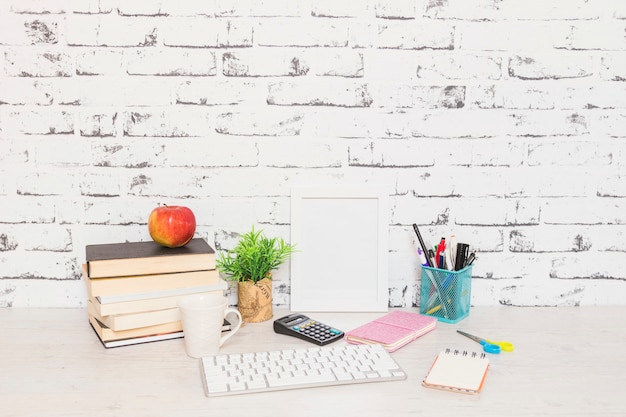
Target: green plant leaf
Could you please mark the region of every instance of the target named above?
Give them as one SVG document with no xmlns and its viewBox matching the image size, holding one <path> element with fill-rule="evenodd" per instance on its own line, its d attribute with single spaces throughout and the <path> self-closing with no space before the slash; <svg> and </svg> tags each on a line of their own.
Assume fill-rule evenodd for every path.
<svg viewBox="0 0 626 417">
<path fill-rule="evenodd" d="M 225 253 L 221 252 L 218 257 L 216 264 L 219 271 L 225 275 L 227 279 L 240 282 L 247 281 L 251 281 L 255 283 L 268 276 L 271 271 L 276 269 L 286 261 L 295 250 L 295 245 L 286 243 L 283 238 L 268 238 L 263 234 L 262 230 L 256 231 L 253 226 L 251 231 L 241 236 L 236 246 Z"/>
</svg>

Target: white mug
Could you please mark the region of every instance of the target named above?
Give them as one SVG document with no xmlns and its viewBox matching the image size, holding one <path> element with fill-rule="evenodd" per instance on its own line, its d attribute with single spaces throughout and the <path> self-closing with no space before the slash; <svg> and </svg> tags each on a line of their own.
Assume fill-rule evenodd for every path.
<svg viewBox="0 0 626 417">
<path fill-rule="evenodd" d="M 238 331 L 242 323 L 242 317 L 238 310 L 233 308 L 228 308 L 227 300 L 220 291 L 186 296 L 178 300 L 178 305 L 181 315 L 186 352 L 190 357 L 197 358 L 214 355 L 218 353 L 221 346 Z M 222 334 L 223 322 L 227 315 L 236 315 L 238 319 L 235 324 L 231 323 L 231 330 Z"/>
</svg>

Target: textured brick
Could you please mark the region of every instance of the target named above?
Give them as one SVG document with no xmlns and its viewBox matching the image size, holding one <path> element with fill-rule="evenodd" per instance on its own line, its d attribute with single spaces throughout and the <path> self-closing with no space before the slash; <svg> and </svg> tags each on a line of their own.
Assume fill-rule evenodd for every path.
<svg viewBox="0 0 626 417">
<path fill-rule="evenodd" d="M 326 141 L 315 140 L 295 141 L 289 139 L 263 140 L 257 145 L 259 149 L 259 165 L 278 168 L 340 168 L 346 157 L 344 150 Z"/>
<path fill-rule="evenodd" d="M 437 18 L 448 18 L 481 21 L 499 19 L 537 19 L 541 20 L 556 19 L 594 19 L 599 17 L 600 13 L 595 3 L 591 3 L 586 0 L 576 0 L 568 1 L 566 8 L 563 2 L 555 1 L 547 2 L 540 0 L 511 0 L 495 2 L 491 0 L 428 0 L 426 11 L 426 16 Z"/>
<path fill-rule="evenodd" d="M 498 80 L 502 78 L 502 62 L 501 58 L 497 56 L 458 54 L 439 54 L 433 54 L 420 56 L 417 60 L 417 69 L 416 73 L 418 78 L 427 80 L 436 79 L 474 79 L 479 78 L 493 80 Z"/>
<path fill-rule="evenodd" d="M 557 54 L 552 53 L 548 54 L 527 56 L 514 56 L 509 59 L 509 76 L 519 78 L 525 80 L 551 79 L 576 78 L 588 77 L 594 74 L 595 61 L 593 56 L 583 53 Z"/>
<path fill-rule="evenodd" d="M 187 18 L 171 18 L 164 21 L 159 30 L 160 35 L 165 46 L 213 47 L 252 47 L 253 26 L 251 21 L 244 19 L 218 19 L 206 17 L 189 17 Z"/>
<path fill-rule="evenodd" d="M 117 5 L 117 10 L 119 15 L 124 16 L 165 16 L 166 14 L 163 10 L 163 6 L 162 1 L 136 0 L 132 2 L 122 2 Z"/>
<path fill-rule="evenodd" d="M 598 2 L 585 0 L 552 1 L 548 2 L 541 0 L 508 0 L 493 4 L 498 10 L 498 18 L 528 19 L 549 20 L 571 20 L 580 19 L 593 20 L 599 18 L 602 14 L 602 8 L 598 7 Z"/>
<path fill-rule="evenodd" d="M 51 136 L 36 136 L 28 139 L 30 147 L 30 152 L 29 156 L 33 163 L 37 165 L 44 166 L 52 165 L 56 167 L 66 168 L 84 166 L 89 166 L 91 162 L 91 156 L 89 143 L 85 139 L 72 135 L 67 135 Z"/>
<path fill-rule="evenodd" d="M 626 53 L 614 53 L 610 54 L 606 54 L 601 57 L 600 77 L 605 80 L 618 81 L 626 81 Z"/>
<path fill-rule="evenodd" d="M 491 0 L 427 0 L 424 10 L 424 16 L 441 19 L 452 19 L 475 20 L 481 21 L 494 19 L 497 15 L 497 3 Z"/>
<path fill-rule="evenodd" d="M 578 165 L 558 165 L 558 169 L 555 169 L 553 165 L 543 165 L 534 165 L 532 169 L 522 168 L 521 167 L 514 170 L 509 170 L 507 182 L 507 195 L 514 197 L 548 197 L 552 198 L 567 197 L 590 197 L 595 195 L 598 187 L 597 180 L 589 175 L 586 171 L 582 171 Z"/>
<path fill-rule="evenodd" d="M 4 229 L 6 239 L 0 239 L 0 252 L 7 249 L 11 250 L 63 252 L 70 252 L 73 250 L 72 243 L 72 235 L 71 231 L 68 227 L 59 225 L 53 226 L 34 224 L 23 224 L 19 225 L 12 225 Z"/>
<path fill-rule="evenodd" d="M 509 247 L 510 252 L 572 252 L 589 251 L 592 246 L 592 240 L 590 235 L 584 231 L 559 228 L 551 228 L 547 230 L 534 228 L 516 229 L 510 232 Z"/>
<path fill-rule="evenodd" d="M 414 1 L 416 0 L 378 0 L 374 2 L 374 8 L 376 17 L 390 19 L 412 19 L 421 16 L 424 4 L 424 0 Z"/>
<path fill-rule="evenodd" d="M 125 73 L 124 60 L 124 56 L 123 51 L 108 49 L 92 49 L 90 50 L 86 50 L 76 53 L 76 74 L 81 75 L 119 75 Z"/>
<path fill-rule="evenodd" d="M 505 133 L 508 126 L 512 124 L 510 116 L 498 111 L 472 111 L 458 110 L 453 112 L 439 112 L 427 113 L 418 118 L 414 118 L 411 125 L 412 131 L 412 135 L 416 137 L 445 137 L 449 138 L 468 137 L 494 137 Z"/>
<path fill-rule="evenodd" d="M 107 110 L 109 111 L 96 113 L 84 111 L 80 112 L 78 124 L 78 128 L 81 136 L 90 137 L 99 137 L 116 136 L 117 132 L 116 127 L 116 120 L 118 116 L 117 111 L 111 110 Z"/>
<path fill-rule="evenodd" d="M 172 95 L 177 81 L 174 77 L 159 77 L 142 76 L 138 77 L 118 77 L 114 83 L 100 77 L 86 77 L 74 78 L 60 88 L 58 92 L 54 93 L 55 102 L 69 104 L 79 104 L 85 106 L 114 106 L 118 105 L 135 106 L 165 106 L 174 103 Z"/>
<path fill-rule="evenodd" d="M 426 20 L 417 22 L 411 20 L 406 21 L 389 21 L 379 24 L 378 30 L 377 47 L 382 48 L 412 49 L 416 50 L 429 49 L 440 49 L 451 50 L 454 46 L 454 27 L 451 23 L 434 21 L 432 22 Z"/>
<path fill-rule="evenodd" d="M 322 106 L 357 107 L 369 107 L 372 103 L 372 99 L 368 89 L 368 85 L 364 84 L 329 79 L 318 82 L 314 82 L 310 79 L 305 82 L 283 82 L 270 84 L 267 103 L 271 105 L 299 105 Z"/>
<path fill-rule="evenodd" d="M 44 108 L 31 110 L 21 109 L 18 108 L 8 111 L 7 116 L 4 120 L 4 126 L 3 131 L 16 133 L 49 135 L 62 134 L 70 134 L 74 132 L 74 117 L 73 113 L 55 108 Z"/>
<path fill-rule="evenodd" d="M 584 114 L 561 111 L 519 111 L 519 112 L 508 114 L 502 127 L 505 128 L 504 133 L 519 136 L 567 136 L 587 134 L 589 131 L 589 124 Z"/>
<path fill-rule="evenodd" d="M 275 76 L 299 76 L 306 75 L 309 71 L 309 65 L 305 57 L 305 53 L 301 51 L 282 50 L 272 49 L 263 49 L 263 50 L 227 52 L 222 55 L 222 71 L 224 76 L 252 77 Z"/>
<path fill-rule="evenodd" d="M 299 136 L 303 121 L 303 115 L 299 112 L 291 111 L 268 111 L 260 113 L 223 113 L 217 116 L 216 125 L 216 131 L 222 134 L 248 136 Z"/>
<path fill-rule="evenodd" d="M 75 71 L 72 56 L 68 53 L 52 51 L 42 51 L 39 49 L 23 49 L 11 49 L 4 52 L 5 65 L 4 66 L 6 75 L 20 77 L 67 77 L 72 76 Z"/>
<path fill-rule="evenodd" d="M 6 2 L 10 5 L 10 11 L 19 14 L 39 14 L 43 15 L 54 14 L 62 14 L 67 12 L 69 7 L 66 1 L 60 0 L 48 0 L 44 1 L 34 0 L 10 0 Z"/>
<path fill-rule="evenodd" d="M 379 129 L 383 129 L 384 123 L 379 123 L 382 116 L 378 114 L 364 113 L 362 108 L 335 108 L 319 106 L 314 113 L 307 114 L 305 129 L 309 128 L 316 137 L 362 138 L 374 137 Z M 328 122 L 332 119 L 332 123 Z"/>
<path fill-rule="evenodd" d="M 3 197 L 3 203 L 0 207 L 0 216 L 2 223 L 15 224 L 46 224 L 54 222 L 55 218 L 55 201 L 51 198 L 42 198 L 30 196 L 15 196 L 11 197 Z M 3 276 L 12 276 L 7 274 L 7 270 L 3 269 Z M 14 207 L 19 207 L 19 210 L 15 210 Z"/>
<path fill-rule="evenodd" d="M 594 113 L 589 116 L 591 126 L 594 133 L 608 137 L 615 138 L 622 138 L 626 137 L 626 114 L 623 112 L 613 112 L 606 114 Z"/>
<path fill-rule="evenodd" d="M 500 225 L 504 226 L 517 225 L 535 225 L 539 224 L 540 214 L 543 221 L 543 206 L 537 201 L 531 199 L 505 200 L 504 199 L 468 199 L 463 202 L 462 206 L 462 210 L 457 210 L 455 220 L 458 225 Z"/>
<path fill-rule="evenodd" d="M 402 108 L 463 108 L 465 105 L 465 92 L 466 88 L 463 86 L 429 86 L 395 85 L 384 84 L 380 87 L 378 93 L 375 97 L 374 102 L 375 106 L 387 108 L 391 107 Z"/>
<path fill-rule="evenodd" d="M 564 198 L 562 199 L 546 201 L 541 210 L 541 219 L 543 223 L 547 224 L 568 225 L 597 225 L 608 224 L 621 225 L 626 224 L 626 213 L 623 199 L 615 198 L 607 198 L 587 199 L 583 200 L 574 198 L 570 199 Z"/>
<path fill-rule="evenodd" d="M 195 78 L 178 84 L 175 88 L 176 103 L 183 104 L 192 104 L 213 106 L 218 105 L 263 103 L 266 99 L 267 93 L 267 86 L 250 79 L 242 79 L 232 78 L 225 80 L 219 79 L 214 78 Z"/>
<path fill-rule="evenodd" d="M 37 254 L 37 261 L 33 263 L 33 253 L 29 251 L 18 251 L 7 262 L 3 263 L 3 272 L 7 278 L 19 279 L 24 280 L 20 288 L 24 289 L 31 285 L 33 280 L 56 280 L 78 279 L 80 275 L 75 256 L 70 253 L 48 252 L 42 251 Z M 50 294 L 55 291 L 35 293 L 35 300 L 30 300 L 30 305 L 38 305 L 37 302 L 42 302 L 41 306 L 45 306 L 55 302 Z M 53 300 L 47 300 L 49 296 Z"/>
<path fill-rule="evenodd" d="M 282 19 L 269 21 L 264 20 L 259 22 L 255 27 L 254 36 L 255 43 L 261 46 L 288 46 L 311 47 L 345 47 L 348 45 L 349 33 L 347 23 L 339 19 L 322 20 Z M 289 36 L 284 35 L 289 32 Z"/>
<path fill-rule="evenodd" d="M 173 168 L 165 169 L 161 167 L 151 169 L 143 169 L 139 172 L 133 175 L 129 182 L 128 194 L 132 196 L 156 197 L 158 201 L 168 200 L 169 205 L 175 205 L 181 199 L 204 197 L 214 194 L 220 187 L 219 183 L 213 180 L 214 173 L 210 173 L 197 168 L 193 169 L 183 168 Z M 121 211 L 119 211 L 118 222 L 123 220 L 128 216 Z M 151 209 L 145 207 L 141 215 L 145 216 Z M 100 213 L 99 218 L 106 219 L 106 213 Z M 181 200 L 180 205 L 186 205 L 190 203 Z M 138 221 L 145 222 L 145 218 L 140 220 L 138 217 Z"/>
<path fill-rule="evenodd" d="M 415 141 L 380 140 L 376 142 L 370 142 L 363 145 L 351 145 L 348 150 L 349 158 L 349 165 L 354 166 L 385 167 L 425 167 L 434 165 L 434 153 L 431 149 Z"/>
<path fill-rule="evenodd" d="M 259 0 L 216 0 L 215 11 L 215 16 L 242 16 L 265 17 L 279 17 L 302 16 L 310 13 L 308 6 L 306 2 L 296 2 L 289 0 L 257 1 Z"/>
<path fill-rule="evenodd" d="M 138 109 L 131 111 L 124 111 L 123 116 L 124 136 L 153 136 L 174 137 L 203 136 L 209 134 L 211 125 L 209 115 L 205 111 L 196 109 L 184 108 L 174 108 L 162 110 L 146 110 Z"/>
<path fill-rule="evenodd" d="M 102 233 L 99 240 L 95 240 L 97 235 L 89 236 L 87 242 L 92 241 L 97 241 L 105 243 L 109 242 L 113 243 L 123 241 L 126 237 L 130 241 L 145 240 L 149 238 L 146 234 L 146 228 L 147 217 L 152 209 L 161 203 L 158 199 L 140 198 L 136 196 L 130 195 L 127 183 L 123 183 L 125 190 L 124 195 L 120 197 L 116 197 L 100 199 L 98 204 L 89 203 L 81 204 L 82 214 L 83 217 L 82 222 L 86 225 L 101 225 L 108 226 L 108 230 L 116 232 L 114 239 L 108 233 Z M 172 196 L 168 201 L 168 205 L 184 205 L 181 201 Z M 140 226 L 142 234 L 132 233 L 133 226 Z M 124 182 L 129 180 L 134 181 L 136 177 L 132 177 L 126 174 L 123 178 Z M 126 226 L 126 229 L 132 229 L 125 232 L 124 228 L 115 226 Z M 136 174 L 137 170 L 132 173 L 136 175 L 142 174 Z M 170 170 L 169 175 L 173 174 Z M 134 191 L 131 187 L 130 192 Z"/>
<path fill-rule="evenodd" d="M 113 174 L 110 170 L 102 171 L 92 172 L 81 177 L 78 185 L 81 196 L 96 197 L 117 197 L 121 195 L 122 189 L 122 182 L 123 176 L 117 174 Z"/>
<path fill-rule="evenodd" d="M 529 109 L 551 109 L 555 108 L 555 98 L 553 92 L 554 90 L 547 87 L 534 85 L 520 84 L 489 84 L 487 85 L 478 85 L 468 87 L 466 96 L 468 104 L 474 107 L 486 109 L 492 108 Z"/>
<path fill-rule="evenodd" d="M 367 2 L 339 2 L 332 0 L 316 0 L 312 2 L 311 9 L 311 15 L 317 17 L 364 17 L 368 16 L 368 7 Z"/>
<path fill-rule="evenodd" d="M 551 278 L 566 279 L 576 279 L 575 282 L 582 278 L 593 279 L 605 279 L 618 281 L 624 281 L 625 275 L 623 268 L 623 262 L 621 258 L 622 254 L 616 253 L 604 253 L 597 256 L 582 256 L 579 254 L 568 256 L 563 256 L 553 261 L 553 268 L 550 274 Z M 590 306 L 597 303 L 608 304 L 619 304 L 620 293 L 619 292 L 619 287 L 612 287 L 609 282 L 602 286 L 605 287 L 606 291 L 597 292 L 597 287 L 590 292 L 598 298 L 590 300 Z M 562 286 L 562 282 L 558 283 Z"/>
<path fill-rule="evenodd" d="M 574 50 L 611 50 L 626 51 L 626 38 L 624 34 L 626 28 L 626 24 L 622 21 L 603 21 L 581 22 L 571 27 L 571 32 L 567 38 L 563 45 L 554 45 L 557 47 L 564 47 Z"/>
<path fill-rule="evenodd" d="M 586 142 L 569 141 L 567 142 L 554 142 L 550 143 L 543 142 L 536 145 L 529 146 L 528 164 L 531 166 L 548 164 L 551 165 L 569 165 L 593 167 L 594 166 L 605 166 L 610 165 L 613 161 L 613 147 L 610 143 L 602 144 L 594 142 Z"/>
<path fill-rule="evenodd" d="M 626 197 L 626 181 L 623 175 L 618 175 L 607 178 L 603 181 L 596 184 L 597 188 L 597 195 L 600 197 Z"/>
<path fill-rule="evenodd" d="M 321 49 L 307 50 L 307 58 L 311 65 L 310 73 L 315 75 L 324 76 L 334 76 L 354 78 L 360 78 L 364 76 L 364 61 L 363 52 L 351 50 Z"/>
<path fill-rule="evenodd" d="M 68 19 L 68 23 L 66 36 L 68 45 L 73 46 L 104 46 L 119 47 L 142 46 L 154 46 L 157 42 L 157 32 L 156 21 L 150 18 L 120 17 L 110 16 L 76 15 Z"/>
<path fill-rule="evenodd" d="M 170 49 L 140 49 L 126 55 L 126 65 L 128 74 L 133 75 L 153 75 L 176 76 L 208 76 L 216 74 L 216 65 L 214 52 L 202 49 L 187 49 L 174 48 Z"/>
<path fill-rule="evenodd" d="M 573 27 L 567 22 L 553 22 L 525 20 L 521 21 L 511 20 L 504 21 L 484 22 L 477 22 L 470 25 L 457 25 L 456 30 L 459 36 L 459 49 L 469 51 L 506 51 L 525 50 L 534 52 L 552 50 L 556 47 L 564 47 Z"/>
<path fill-rule="evenodd" d="M 71 2 L 69 6 L 71 11 L 77 14 L 86 14 L 90 15 L 107 14 L 111 13 L 117 5 L 115 0 L 100 0 L 96 1 L 89 1 Z"/>
<path fill-rule="evenodd" d="M 288 225 L 290 221 L 290 197 L 254 197 L 253 199 L 249 197 L 213 197 L 207 208 L 211 213 L 214 218 L 224 218 L 228 219 L 225 223 L 226 226 L 233 226 L 240 227 L 244 234 L 249 224 L 278 225 Z M 232 247 L 237 243 L 229 241 L 227 246 Z M 284 236 L 287 241 L 289 236 Z"/>
<path fill-rule="evenodd" d="M 247 138 L 240 139 L 234 138 L 227 141 L 222 141 L 213 136 L 209 138 L 190 138 L 185 140 L 180 143 L 164 143 L 161 152 L 163 164 L 175 167 L 189 167 L 187 168 L 202 167 L 212 168 L 219 167 L 246 167 L 250 166 L 254 167 L 259 165 L 259 150 L 257 144 Z"/>
<path fill-rule="evenodd" d="M 164 166 L 164 145 L 158 141 L 134 140 L 126 138 L 122 141 L 103 141 L 98 143 L 94 143 L 91 147 L 91 156 L 92 164 L 99 167 L 146 168 L 144 167 Z"/>
<path fill-rule="evenodd" d="M 0 28 L 0 44 L 7 45 L 50 45 L 57 44 L 58 40 L 58 24 L 56 20 L 46 19 L 37 19 L 28 18 L 17 20 L 5 20 Z"/>
<path fill-rule="evenodd" d="M 159 0 L 159 13 L 168 17 L 187 16 L 214 16 L 216 12 L 216 0 L 198 1 L 187 1 L 183 2 L 176 0 Z M 151 3 L 155 3 L 150 0 L 144 1 L 145 5 L 144 7 L 149 8 L 153 7 Z M 129 8 L 134 6 L 129 4 Z"/>
<path fill-rule="evenodd" d="M 51 105 L 53 100 L 52 97 L 53 87 L 52 83 L 46 80 L 41 80 L 26 78 L 0 78 L 0 104 L 23 105 Z"/>
</svg>

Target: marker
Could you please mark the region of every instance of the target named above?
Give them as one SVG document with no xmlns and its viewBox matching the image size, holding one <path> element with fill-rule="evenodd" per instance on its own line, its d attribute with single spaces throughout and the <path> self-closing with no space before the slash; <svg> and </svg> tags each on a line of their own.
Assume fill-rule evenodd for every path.
<svg viewBox="0 0 626 417">
<path fill-rule="evenodd" d="M 450 236 L 448 248 L 449 250 L 449 255 L 450 259 L 449 268 L 453 270 L 456 262 L 457 244 L 456 235 L 454 234 Z"/>
<path fill-rule="evenodd" d="M 445 252 L 445 247 L 446 243 L 445 241 L 445 237 L 442 237 L 440 242 L 438 246 L 437 245 L 437 250 L 435 256 L 435 257 L 437 261 L 438 262 L 436 266 L 441 269 L 443 268 L 443 263 L 444 263 L 440 258 L 441 255 L 444 250 Z"/>
</svg>

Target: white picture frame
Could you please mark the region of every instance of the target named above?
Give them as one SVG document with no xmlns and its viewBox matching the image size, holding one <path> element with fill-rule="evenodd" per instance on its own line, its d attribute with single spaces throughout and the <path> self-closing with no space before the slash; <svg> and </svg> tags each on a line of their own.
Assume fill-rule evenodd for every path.
<svg viewBox="0 0 626 417">
<path fill-rule="evenodd" d="M 381 189 L 374 187 L 358 187 L 329 186 L 325 187 L 293 187 L 291 198 L 291 243 L 296 244 L 296 252 L 291 255 L 290 297 L 292 311 L 307 312 L 383 312 L 388 310 L 388 236 L 389 226 L 388 199 Z"/>
</svg>

